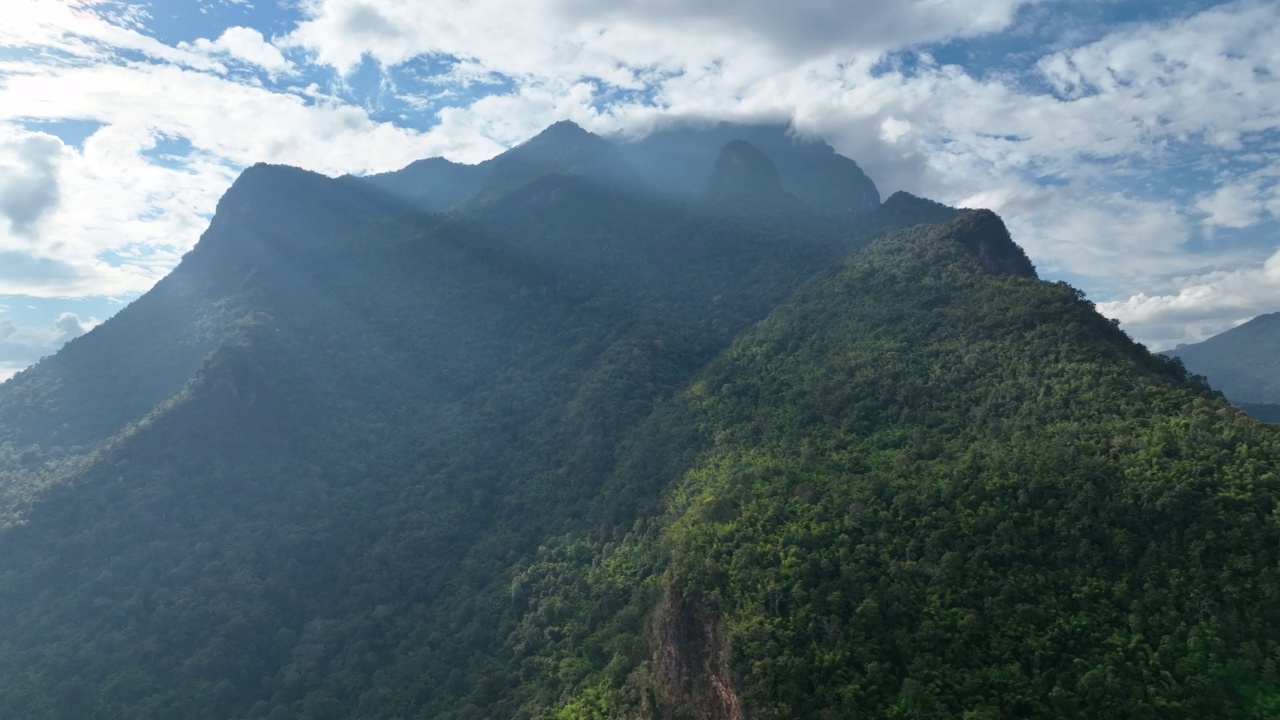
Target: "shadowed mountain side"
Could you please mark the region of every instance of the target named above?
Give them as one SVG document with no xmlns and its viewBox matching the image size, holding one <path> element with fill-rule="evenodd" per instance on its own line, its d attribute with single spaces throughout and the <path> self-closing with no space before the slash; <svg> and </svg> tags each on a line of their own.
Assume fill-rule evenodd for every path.
<svg viewBox="0 0 1280 720">
<path fill-rule="evenodd" d="M 606 139 L 588 132 L 570 121 L 560 121 L 533 138 L 505 152 L 492 160 L 485 178 L 464 203 L 473 208 L 490 202 L 546 176 L 557 175 L 582 178 L 603 187 L 629 191 L 640 191 L 644 182 L 615 145 Z"/>
<path fill-rule="evenodd" d="M 780 196 L 784 193 L 777 169 L 771 160 L 748 142 L 741 140 L 734 140 L 724 145 L 717 156 L 707 187 L 707 195 L 712 202 L 723 201 L 743 201 Z"/>
<path fill-rule="evenodd" d="M 415 161 L 401 170 L 351 179 L 357 182 L 363 182 L 387 192 L 417 207 L 430 212 L 436 212 L 446 210 L 464 199 L 479 187 L 492 168 L 492 161 L 471 165 L 453 162 L 439 157 Z"/>
<path fill-rule="evenodd" d="M 775 166 L 771 160 L 749 143 L 740 139 L 728 143 L 721 149 L 707 185 L 706 200 L 708 208 L 713 212 L 780 227 L 791 225 L 795 230 L 806 224 L 829 222 L 839 225 L 839 220 L 831 219 L 802 203 L 783 189 Z"/>
<path fill-rule="evenodd" d="M 60 355 L 0 389 L 0 402 L 44 451 L 83 452 L 58 446 L 57 421 L 102 448 L 42 474 L 38 465 L 7 475 L 5 556 L 34 572 L 0 582 L 0 603 L 25 619 L 1 640 L 14 650 L 1 661 L 0 715 L 75 717 L 96 708 L 162 704 L 180 718 L 246 716 L 254 702 L 293 707 L 293 650 L 327 626 L 314 619 L 423 612 L 431 625 L 444 626 L 451 609 L 434 601 L 456 585 L 487 581 L 587 512 L 624 436 L 742 330 L 866 236 L 836 226 L 780 215 L 763 224 L 600 185 L 584 175 L 543 176 L 502 196 L 477 215 L 438 216 L 411 211 L 388 193 L 290 168 L 257 166 L 245 172 L 223 198 L 209 230 L 170 279 Z M 190 316 L 217 312 L 217 330 L 179 366 L 158 372 L 158 353 L 202 325 Z M 418 651 L 386 636 L 374 652 L 385 667 L 414 668 Z M 413 702 L 443 717 L 457 705 L 443 690 Z M 101 363 L 52 375 L 81 344 Z M 199 278 L 184 316 L 168 292 L 189 278 Z M 449 644 L 426 674 L 457 664 L 467 645 Z M 92 589 L 106 566 L 133 586 Z M 348 707 L 363 707 L 357 697 L 316 690 Z M 74 679 L 53 668 L 65 658 L 81 669 Z M 392 576 L 402 592 L 374 588 Z M 125 683 L 135 701 L 111 694 Z M 382 578 L 349 573 L 362 565 Z M 355 582 L 372 594 L 351 597 Z M 31 463 L 28 452 L 4 460 Z M 120 399 L 144 397 L 133 409 Z"/>
<path fill-rule="evenodd" d="M 236 299 L 246 272 L 267 256 L 301 269 L 312 246 L 336 235 L 346 238 L 369 227 L 394 209 L 375 192 L 352 190 L 324 176 L 287 167 L 260 165 L 247 169 L 219 202 L 217 214 L 199 242 L 174 271 L 150 291 L 91 332 L 69 343 L 63 350 L 15 377 L 0 393 L 0 443 L 11 442 L 20 447 L 36 443 L 47 451 L 91 445 L 112 435 L 182 388 L 208 352 L 233 333 L 250 310 Z"/>
</svg>

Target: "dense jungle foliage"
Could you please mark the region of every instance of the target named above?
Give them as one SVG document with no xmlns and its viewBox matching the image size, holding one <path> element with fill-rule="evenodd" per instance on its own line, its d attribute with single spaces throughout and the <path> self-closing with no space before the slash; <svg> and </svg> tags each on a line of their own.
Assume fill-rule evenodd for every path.
<svg viewBox="0 0 1280 720">
<path fill-rule="evenodd" d="M 576 538 L 519 578 L 536 584 L 523 625 L 535 631 L 549 622 L 579 643 L 528 640 L 516 647 L 552 668 L 578 663 L 583 680 L 550 684 L 544 697 L 571 697 L 555 718 L 630 717 L 656 684 L 663 699 L 664 625 L 681 612 L 703 662 L 712 659 L 741 694 L 732 703 L 717 699 L 711 688 L 665 686 L 675 717 L 1264 718 L 1280 714 L 1279 514 L 1280 432 L 1249 419 L 1177 364 L 1138 347 L 1070 287 L 1010 275 L 990 276 L 960 247 L 964 219 L 938 229 L 915 229 L 881 241 L 852 257 L 835 276 L 814 284 L 742 337 L 691 386 L 673 413 L 704 439 L 706 451 L 668 492 L 663 513 L 622 540 Z M 627 631 L 650 639 L 609 656 L 609 641 Z M 613 616 L 588 604 L 597 597 L 617 598 Z"/>
<path fill-rule="evenodd" d="M 900 193 L 864 213 L 814 202 L 790 178 L 816 157 L 824 174 L 856 171 L 809 145 L 723 148 L 705 185 L 733 192 L 689 199 L 645 187 L 597 137 L 561 125 L 491 164 L 472 197 L 442 213 L 399 190 L 407 175 L 367 183 L 260 165 L 232 186 L 200 244 L 158 288 L 102 326 L 0 388 L 0 472 L 5 524 L 0 537 L 0 717 L 222 719 L 971 717 L 1272 717 L 1278 712 L 1280 433 L 1245 416 L 1179 364 L 1138 347 L 1069 286 L 1043 282 L 993 213 L 958 211 Z"/>
</svg>

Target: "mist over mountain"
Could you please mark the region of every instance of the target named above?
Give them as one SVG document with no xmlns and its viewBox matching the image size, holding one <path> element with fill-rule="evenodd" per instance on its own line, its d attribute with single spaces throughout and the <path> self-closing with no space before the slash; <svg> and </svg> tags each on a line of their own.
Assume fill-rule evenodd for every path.
<svg viewBox="0 0 1280 720">
<path fill-rule="evenodd" d="M 863 212 L 880 205 L 880 192 L 854 161 L 837 154 L 826 142 L 793 137 L 785 125 L 697 124 L 672 124 L 641 137 L 610 140 L 589 133 L 570 121 L 562 121 L 507 153 L 473 166 L 437 158 L 416 161 L 399 170 L 350 180 L 372 185 L 429 211 L 445 210 L 464 200 L 484 184 L 497 189 L 479 195 L 497 195 L 548 174 L 589 177 L 600 183 L 675 199 L 696 199 L 704 196 L 722 150 L 729 143 L 745 143 L 771 162 L 783 189 L 816 211 L 838 215 Z"/>
<path fill-rule="evenodd" d="M 732 143 L 745 143 L 773 162 L 783 188 L 814 209 L 827 213 L 846 214 L 873 209 L 880 204 L 880 192 L 853 160 L 839 155 L 825 142 L 792 136 L 785 126 L 760 124 L 754 125 L 719 123 L 713 125 L 675 124 L 657 129 L 640 139 L 621 142 L 619 147 L 630 162 L 651 185 L 670 194 L 688 196 L 698 194 L 705 188 L 705 178 L 713 172 L 725 145 Z"/>
<path fill-rule="evenodd" d="M 682 125 L 623 142 L 560 123 L 477 166 L 421 159 L 392 174 L 334 178 L 271 164 L 249 167 L 226 192 L 208 229 L 169 277 L 117 315 L 0 387 L 0 662 L 0 716 L 27 718 L 519 718 L 571 719 L 1271 717 L 1280 712 L 1279 429 L 1249 418 L 1180 364 L 1136 344 L 1068 284 L 1043 281 L 998 216 L 895 192 L 885 202 L 854 161 L 772 126 Z"/>
</svg>

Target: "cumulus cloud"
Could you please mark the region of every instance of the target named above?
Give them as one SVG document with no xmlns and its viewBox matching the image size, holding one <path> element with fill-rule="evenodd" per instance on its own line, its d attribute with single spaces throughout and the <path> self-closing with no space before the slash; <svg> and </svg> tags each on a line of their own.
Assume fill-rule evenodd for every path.
<svg viewBox="0 0 1280 720">
<path fill-rule="evenodd" d="M 894 4 L 863 0 L 799 0 L 782 8 L 767 0 L 555 0 L 538 4 L 513 0 L 444 0 L 428 5 L 382 0 L 311 0 L 302 5 L 308 17 L 287 39 L 315 53 L 319 61 L 347 71 L 366 55 L 391 66 L 421 54 L 439 54 L 474 60 L 494 72 L 521 76 L 563 72 L 583 77 L 616 78 L 625 85 L 649 71 L 690 67 L 687 61 L 707 53 L 740 58 L 760 53 L 796 59 L 827 55 L 872 54 L 924 42 L 981 34 L 1002 29 L 1012 21 L 1015 11 L 1030 0 L 906 0 Z"/>
<path fill-rule="evenodd" d="M 70 59 L 87 59 L 108 60 L 121 51 L 137 52 L 155 60 L 206 71 L 225 72 L 225 66 L 201 53 L 167 45 L 137 30 L 145 13 L 136 5 L 127 5 L 122 8 L 100 7 L 92 0 L 68 0 L 61 2 L 46 0 L 6 0 L 4 23 L 0 23 L 0 47 L 36 50 L 59 58 L 64 62 Z"/>
<path fill-rule="evenodd" d="M 1273 312 L 1280 308 L 1280 247 L 1276 247 L 1271 255 L 1263 262 L 1233 270 L 1218 270 L 1176 279 L 1176 290 L 1165 293 L 1148 294 L 1143 291 L 1124 299 L 1098 304 L 1102 312 L 1121 321 L 1130 332 L 1146 339 L 1156 348 L 1170 348 L 1182 343 L 1197 342 L 1266 312 Z"/>
<path fill-rule="evenodd" d="M 215 161 L 195 159 L 189 168 L 177 169 L 150 162 L 144 153 L 155 145 L 158 136 L 146 129 L 106 125 L 85 140 L 82 148 L 70 148 L 56 140 L 58 188 L 65 202 L 47 204 L 38 222 L 7 228 L 0 224 L 0 295 L 21 294 L 43 297 L 121 294 L 146 290 L 170 268 L 199 235 L 219 191 L 209 184 L 215 176 L 228 182 L 233 172 Z M 20 128 L 0 119 L 0 132 L 21 133 Z M 29 198 L 32 185 L 20 195 Z"/>
<path fill-rule="evenodd" d="M 1043 273 L 1093 277 L 1108 289 L 1120 289 L 1143 283 L 1159 283 L 1160 276 L 1169 277 L 1200 269 L 1208 262 L 1223 262 L 1225 253 L 1209 259 L 1187 252 L 1185 247 L 1195 227 L 1173 201 L 1136 198 L 1121 192 L 1104 192 L 1083 182 L 1042 188 L 1024 184 L 981 192 L 959 200 L 957 206 L 992 209 L 1006 217 L 1011 231 L 1033 258 L 1037 258 Z"/>
<path fill-rule="evenodd" d="M 847 53 L 850 48 L 876 52 L 958 37 L 972 36 L 1002 30 L 1010 24 L 1017 9 L 1029 0 L 957 1 L 941 3 L 930 0 L 907 0 L 893 4 L 867 0 L 802 0 L 788 4 L 784 9 L 772 0 L 621 0 L 567 0 L 560 5 L 566 15 L 584 21 L 616 21 L 619 17 L 667 28 L 689 27 L 692 22 L 699 33 L 721 27 L 737 34 L 752 34 L 794 58 L 835 52 Z"/>
<path fill-rule="evenodd" d="M 261 68 L 272 74 L 291 71 L 294 67 L 275 46 L 267 42 L 261 32 L 251 28 L 238 26 L 228 28 L 215 40 L 211 41 L 205 38 L 201 38 L 190 44 L 183 43 L 178 47 L 212 55 L 222 54 Z"/>
<path fill-rule="evenodd" d="M 1236 184 L 1222 187 L 1201 197 L 1196 203 L 1196 208 L 1207 215 L 1205 221 L 1206 225 L 1230 228 L 1244 228 L 1257 224 L 1261 219 L 1265 208 L 1262 191 L 1257 186 Z"/>
<path fill-rule="evenodd" d="M 62 314 L 48 325 L 38 326 L 20 325 L 4 315 L 0 316 L 0 381 L 7 379 L 19 370 L 42 357 L 56 352 L 63 344 L 89 331 L 99 322 L 95 319 L 81 319 L 77 314 L 68 312 Z"/>
<path fill-rule="evenodd" d="M 35 235 L 39 220 L 57 206 L 60 197 L 58 175 L 62 144 L 58 138 L 43 133 L 25 132 L 0 126 L 0 218 L 7 220 L 11 232 L 28 237 Z"/>
<path fill-rule="evenodd" d="M 19 250 L 0 250 L 0 288 L 4 288 L 3 295 L 38 295 L 42 293 L 30 291 L 47 288 L 51 285 L 60 285 L 78 282 L 81 276 L 76 268 L 69 264 L 46 258 L 35 257 L 29 249 L 24 248 Z"/>
<path fill-rule="evenodd" d="M 65 342 L 85 334 L 91 328 L 74 313 L 68 312 L 64 312 L 54 321 L 54 328 L 59 332 L 58 339 L 61 342 Z"/>
<path fill-rule="evenodd" d="M 0 360 L 0 383 L 6 381 L 28 366 L 29 363 L 6 360 Z"/>
<path fill-rule="evenodd" d="M 363 108 L 302 98 L 171 65 L 90 65 L 82 67 L 50 67 L 28 63 L 9 63 L 0 94 L 0 138 L 14 139 L 0 146 L 1 158 L 27 158 L 0 160 L 0 211 L 13 225 L 8 231 L 0 222 L 0 250 L 22 250 L 33 258 L 69 266 L 73 271 L 57 274 L 0 272 L 0 293 L 77 296 L 132 293 L 148 289 L 196 242 L 221 196 L 240 168 L 260 160 L 295 165 L 330 174 L 392 170 L 420 157 L 468 146 L 457 138 L 432 136 L 372 120 Z M 20 123 L 67 118 L 91 118 L 102 125 L 77 147 L 67 147 L 51 136 L 25 131 Z M 155 149 L 161 140 L 184 138 L 191 150 L 169 162 L 156 162 Z M 482 146 L 479 154 L 493 154 L 493 146 Z M 55 204 L 58 190 L 69 201 Z"/>
</svg>

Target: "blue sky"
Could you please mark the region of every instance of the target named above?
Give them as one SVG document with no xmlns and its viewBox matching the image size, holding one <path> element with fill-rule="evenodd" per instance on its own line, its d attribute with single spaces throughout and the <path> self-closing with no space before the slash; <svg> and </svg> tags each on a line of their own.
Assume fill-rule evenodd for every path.
<svg viewBox="0 0 1280 720">
<path fill-rule="evenodd" d="M 427 155 L 478 162 L 566 117 L 596 132 L 633 136 L 666 119 L 690 116 L 791 122 L 799 134 L 822 136 L 865 168 L 885 195 L 901 188 L 953 204 L 998 210 L 1046 277 L 1075 283 L 1138 339 L 1158 349 L 1201 339 L 1280 305 L 1280 3 L 1122 0 L 792 0 L 665 0 L 6 0 L 6 22 L 0 28 L 0 378 L 6 377 L 117 311 L 163 276 L 198 239 L 225 188 L 242 168 L 256 161 L 287 163 L 334 175 L 390 170 Z"/>
</svg>

